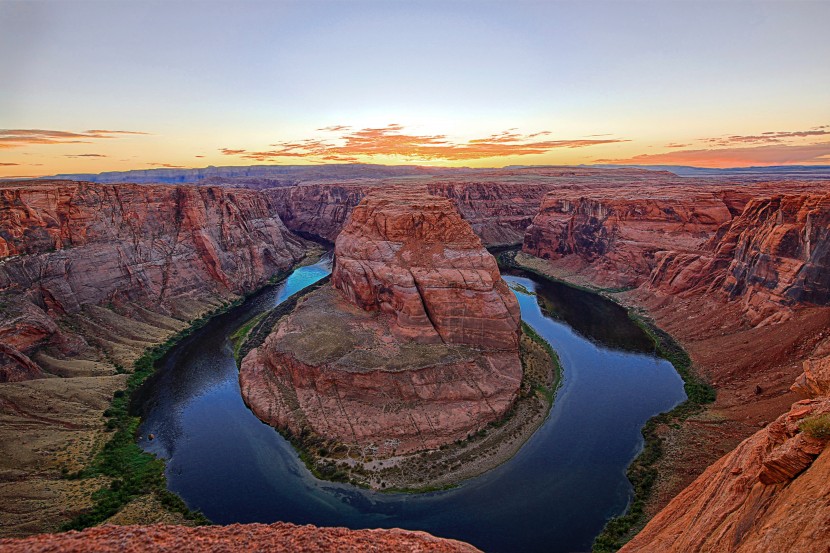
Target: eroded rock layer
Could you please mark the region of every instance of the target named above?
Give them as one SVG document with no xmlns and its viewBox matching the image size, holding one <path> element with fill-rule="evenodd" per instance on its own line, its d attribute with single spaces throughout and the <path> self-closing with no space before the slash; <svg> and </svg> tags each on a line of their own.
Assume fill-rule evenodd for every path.
<svg viewBox="0 0 830 553">
<path fill-rule="evenodd" d="M 740 214 L 726 224 L 696 253 L 665 252 L 650 279 L 649 288 L 668 293 L 702 293 L 725 292 L 730 299 L 739 299 L 752 324 L 756 324 L 769 317 L 780 319 L 787 312 L 780 307 L 802 304 L 830 305 L 830 194 L 800 194 L 796 195 L 779 195 L 751 200 Z"/>
<path fill-rule="evenodd" d="M 111 359 L 124 365 L 130 361 L 127 350 L 142 349 L 137 342 L 151 343 L 157 326 L 166 332 L 233 297 L 262 285 L 273 275 L 290 266 L 303 255 L 304 245 L 285 228 L 264 197 L 254 191 L 174 186 L 102 185 L 83 183 L 51 182 L 28 185 L 11 185 L 0 189 L 0 295 L 0 340 L 4 345 L 0 379 L 17 380 L 37 376 L 36 365 L 49 365 L 48 360 L 31 359 L 39 351 L 51 358 L 80 358 L 93 362 Z M 70 321 L 69 325 L 56 325 L 57 321 Z M 61 370 L 49 366 L 47 372 Z"/>
<path fill-rule="evenodd" d="M 261 346 L 251 351 L 241 363 L 240 381 L 243 398 L 259 418 L 280 429 L 299 435 L 306 431 L 354 448 L 359 455 L 380 457 L 436 448 L 467 437 L 503 415 L 516 399 L 521 380 L 521 365 L 516 351 L 478 351 L 468 347 L 438 343 L 422 344 L 392 334 L 390 316 L 357 308 L 329 285 L 305 297 L 292 314 L 282 319 Z"/>
<path fill-rule="evenodd" d="M 0 540 L 0 550 L 9 553 L 42 553 L 59 551 L 67 553 L 86 553 L 120 551 L 128 553 L 198 551 L 222 553 L 257 551 L 292 552 L 299 551 L 314 553 L 407 551 L 429 553 L 474 553 L 479 550 L 466 543 L 454 540 L 437 538 L 425 532 L 396 529 L 382 530 L 353 530 L 336 527 L 301 526 L 279 522 L 270 525 L 256 524 L 198 527 L 194 528 L 170 525 L 138 526 L 107 526 L 92 528 L 79 532 L 34 536 L 24 539 Z"/>
<path fill-rule="evenodd" d="M 365 197 L 336 241 L 332 284 L 310 294 L 299 303 L 294 312 L 281 320 L 261 346 L 251 351 L 242 362 L 240 379 L 243 397 L 260 418 L 295 435 L 306 431 L 380 456 L 430 449 L 461 439 L 502 417 L 517 398 L 522 373 L 518 350 L 520 316 L 517 300 L 501 278 L 495 261 L 449 200 L 418 192 L 399 190 Z"/>
<path fill-rule="evenodd" d="M 349 222 L 337 238 L 332 283 L 356 305 L 367 310 L 378 310 L 395 316 L 394 329 L 398 335 L 423 343 L 464 344 L 488 349 L 517 350 L 520 315 L 517 301 L 501 277 L 495 259 L 484 248 L 470 227 L 459 215 L 449 200 L 416 192 L 401 191 L 367 196 L 354 211 Z"/>
<path fill-rule="evenodd" d="M 826 550 L 830 543 L 830 451 L 827 444 L 830 439 L 830 399 L 824 394 L 794 403 L 789 411 L 743 442 L 733 451 L 715 463 L 668 504 L 621 552 L 654 551 L 676 552 L 699 551 L 747 553 L 784 551 L 803 553 Z M 809 394 L 830 388 L 829 358 L 810 361 L 807 366 L 808 374 L 794 387 Z M 812 432 L 805 426 L 812 420 L 825 420 L 824 434 Z M 811 385 L 803 386 L 804 380 L 809 380 Z"/>
</svg>

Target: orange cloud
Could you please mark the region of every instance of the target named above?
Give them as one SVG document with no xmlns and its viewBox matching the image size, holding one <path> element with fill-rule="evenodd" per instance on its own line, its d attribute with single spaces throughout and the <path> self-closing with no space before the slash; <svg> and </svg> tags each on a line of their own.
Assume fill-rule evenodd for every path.
<svg viewBox="0 0 830 553">
<path fill-rule="evenodd" d="M 803 131 L 770 131 L 764 132 L 758 135 L 735 135 L 722 137 L 718 137 L 699 139 L 703 142 L 721 146 L 729 146 L 737 144 L 771 144 L 782 143 L 794 139 L 830 135 L 830 131 L 824 129 L 828 127 L 826 125 Z"/>
<path fill-rule="evenodd" d="M 107 155 L 94 153 L 88 153 L 86 154 L 70 154 L 64 155 L 64 157 L 73 158 L 104 158 L 108 157 Z"/>
<path fill-rule="evenodd" d="M 183 168 L 184 166 L 179 165 L 175 165 L 167 163 L 158 163 L 150 162 L 152 163 L 148 163 L 148 165 L 165 168 Z"/>
<path fill-rule="evenodd" d="M 18 166 L 21 164 L 9 162 L 0 162 L 0 166 Z"/>
<path fill-rule="evenodd" d="M 0 129 L 0 149 L 16 148 L 31 145 L 78 143 L 88 143 L 93 139 L 100 139 L 115 138 L 120 135 L 143 135 L 148 133 L 134 131 L 112 130 L 102 130 L 98 129 L 78 132 L 36 129 Z"/>
<path fill-rule="evenodd" d="M 623 159 L 597 159 L 599 163 L 657 165 L 688 165 L 719 168 L 755 165 L 808 164 L 830 164 L 830 141 L 815 144 L 799 145 L 775 144 L 750 147 L 741 147 L 683 150 L 653 154 L 642 154 Z"/>
<path fill-rule="evenodd" d="M 601 144 L 624 142 L 620 139 L 532 140 L 537 137 L 551 134 L 549 130 L 526 135 L 511 129 L 482 138 L 473 139 L 465 142 L 453 142 L 445 135 L 428 135 L 408 134 L 402 125 L 393 123 L 381 128 L 367 128 L 342 134 L 333 140 L 309 139 L 298 141 L 288 141 L 271 144 L 272 150 L 254 151 L 225 148 L 219 149 L 222 154 L 263 161 L 285 158 L 315 158 L 321 160 L 346 161 L 356 161 L 361 157 L 387 156 L 418 160 L 465 160 L 546 153 L 557 148 L 578 148 Z M 342 126 L 326 127 L 327 130 L 347 128 Z"/>
</svg>

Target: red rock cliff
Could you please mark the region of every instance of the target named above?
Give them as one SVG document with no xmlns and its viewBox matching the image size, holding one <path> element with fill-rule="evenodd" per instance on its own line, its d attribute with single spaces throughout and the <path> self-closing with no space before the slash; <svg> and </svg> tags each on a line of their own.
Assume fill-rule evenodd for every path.
<svg viewBox="0 0 830 553">
<path fill-rule="evenodd" d="M 447 199 L 416 192 L 400 192 L 369 195 L 355 208 L 349 222 L 337 238 L 335 249 L 335 264 L 332 281 L 353 303 L 364 309 L 376 310 L 395 315 L 397 333 L 423 343 L 465 344 L 487 349 L 517 350 L 520 318 L 518 303 L 500 275 L 495 259 L 483 247 L 481 242 Z"/>
<path fill-rule="evenodd" d="M 21 539 L 0 539 L 0 550 L 9 553 L 42 553 L 60 551 L 66 553 L 91 553 L 116 551 L 131 552 L 166 552 L 175 553 L 192 550 L 227 553 L 257 551 L 324 553 L 406 551 L 424 553 L 474 553 L 479 550 L 466 543 L 454 540 L 437 538 L 425 532 L 396 529 L 360 530 L 332 527 L 301 526 L 280 522 L 269 525 L 255 524 L 198 527 L 194 528 L 169 525 L 139 526 L 104 526 L 59 534 L 39 535 Z"/>
<path fill-rule="evenodd" d="M 559 260 L 597 282 L 614 286 L 637 286 L 646 280 L 657 262 L 656 256 L 659 251 L 697 251 L 717 230 L 723 223 L 732 219 L 729 207 L 717 193 L 679 193 L 669 190 L 650 190 L 650 195 L 639 196 L 635 191 L 600 190 L 594 191 L 563 191 L 549 192 L 543 200 L 539 211 L 525 235 L 523 251 L 544 259 Z"/>
<path fill-rule="evenodd" d="M 523 371 L 518 353 L 520 315 L 517 300 L 501 278 L 496 263 L 449 200 L 421 192 L 390 191 L 369 195 L 355 208 L 344 231 L 337 237 L 332 285 L 313 292 L 277 323 L 262 345 L 250 351 L 241 362 L 240 384 L 245 401 L 262 420 L 298 436 L 307 431 L 355 449 L 364 457 L 398 455 L 432 449 L 463 439 L 503 416 L 516 401 Z"/>
<path fill-rule="evenodd" d="M 253 191 L 189 186 L 99 185 L 86 183 L 50 182 L 7 185 L 0 189 L 0 281 L 0 340 L 7 346 L 0 378 L 11 381 L 35 375 L 27 359 L 42 346 L 50 346 L 52 355 L 100 357 L 88 351 L 92 336 L 115 344 L 98 343 L 96 348 L 118 358 L 117 342 L 149 338 L 137 328 L 118 338 L 120 317 L 169 329 L 231 298 L 264 284 L 274 273 L 287 268 L 302 255 L 304 245 L 285 228 L 264 197 Z M 58 329 L 54 321 L 70 321 L 76 331 Z"/>
<path fill-rule="evenodd" d="M 650 278 L 649 289 L 674 294 L 721 294 L 740 301 L 751 322 L 756 324 L 768 318 L 779 320 L 788 313 L 781 306 L 830 304 L 830 194 L 799 194 L 756 198 L 748 203 L 742 213 L 724 225 L 699 252 L 682 254 L 675 252 L 665 253 Z"/>
<path fill-rule="evenodd" d="M 702 551 L 739 553 L 780 552 L 806 553 L 827 550 L 830 545 L 830 451 L 827 437 L 815 437 L 801 429 L 804 421 L 822 416 L 830 418 L 830 357 L 805 362 L 805 373 L 793 387 L 813 398 L 796 402 L 789 411 L 742 443 L 733 451 L 715 463 L 669 503 L 634 539 L 621 549 L 621 553 Z"/>
</svg>

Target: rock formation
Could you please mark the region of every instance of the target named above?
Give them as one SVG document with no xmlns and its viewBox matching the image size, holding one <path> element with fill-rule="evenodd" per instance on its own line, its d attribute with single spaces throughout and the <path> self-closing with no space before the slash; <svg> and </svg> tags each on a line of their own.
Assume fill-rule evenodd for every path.
<svg viewBox="0 0 830 553">
<path fill-rule="evenodd" d="M 585 190 L 601 187 L 626 188 L 633 182 L 648 183 L 658 187 L 675 181 L 678 177 L 666 172 L 631 169 L 602 169 L 578 167 L 528 167 L 519 169 L 442 170 L 432 174 L 425 172 L 422 177 L 395 178 L 323 181 L 303 181 L 294 186 L 276 188 L 264 191 L 272 200 L 281 218 L 290 230 L 315 236 L 333 242 L 345 224 L 352 210 L 364 196 L 374 190 L 394 187 L 427 189 L 429 194 L 449 198 L 487 247 L 521 244 L 525 230 L 538 212 L 541 198 L 550 190 L 569 190 L 575 187 Z"/>
<path fill-rule="evenodd" d="M 636 287 L 646 280 L 656 264 L 656 255 L 662 251 L 696 252 L 720 226 L 732 218 L 727 203 L 715 192 L 672 194 L 672 191 L 653 190 L 649 196 L 632 197 L 631 191 L 601 191 L 554 191 L 546 195 L 535 218 L 525 234 L 523 251 L 543 259 L 556 260 L 588 275 L 592 280 L 616 287 Z"/>
<path fill-rule="evenodd" d="M 89 506 L 89 496 L 101 485 L 94 479 L 67 480 L 60 471 L 80 471 L 109 437 L 101 414 L 109 407 L 115 391 L 125 388 L 126 373 L 146 348 L 162 343 L 193 320 L 266 283 L 272 276 L 289 268 L 304 255 L 305 243 L 285 228 L 265 197 L 255 191 L 191 186 L 111 185 L 55 181 L 47 182 L 9 182 L 0 184 L 0 485 L 0 534 L 17 535 L 53 530 Z"/>
<path fill-rule="evenodd" d="M 673 252 L 665 253 L 650 278 L 649 287 L 659 291 L 677 294 L 725 292 L 730 299 L 739 299 L 752 324 L 757 324 L 768 317 L 779 319 L 787 312 L 781 307 L 801 304 L 830 305 L 830 194 L 802 194 L 798 195 L 780 195 L 750 200 L 740 215 L 726 223 L 699 252 L 693 254 Z"/>
<path fill-rule="evenodd" d="M 0 550 L 9 553 L 42 553 L 58 551 L 66 553 L 91 553 L 115 551 L 131 552 L 172 553 L 197 549 L 204 552 L 293 551 L 314 553 L 407 551 L 429 553 L 474 553 L 479 550 L 466 543 L 454 540 L 437 538 L 425 532 L 396 529 L 382 530 L 353 530 L 336 527 L 301 526 L 280 522 L 268 525 L 263 524 L 193 527 L 166 525 L 142 526 L 105 526 L 92 528 L 79 532 L 39 535 L 21 539 L 0 539 Z"/>
<path fill-rule="evenodd" d="M 487 349 L 518 350 L 519 307 L 515 297 L 501 278 L 495 259 L 484 248 L 472 229 L 458 214 L 449 200 L 416 192 L 399 192 L 368 196 L 353 212 L 349 222 L 337 238 L 332 283 L 354 304 L 366 310 L 378 310 L 395 316 L 393 331 L 400 336 L 421 343 L 463 344 Z"/>
<path fill-rule="evenodd" d="M 711 466 L 675 498 L 630 542 L 619 551 L 626 553 L 660 551 L 670 552 L 717 551 L 736 553 L 789 551 L 806 553 L 826 549 L 830 541 L 830 455 L 830 396 L 814 394 L 830 390 L 830 357 L 807 362 L 805 376 L 793 387 L 813 398 L 796 402 L 789 411 L 743 442 L 733 451 Z M 827 420 L 826 435 L 813 435 L 803 430 L 805 422 L 822 416 Z"/>
<path fill-rule="evenodd" d="M 178 186 L 100 185 L 84 183 L 50 182 L 0 187 L 0 300 L 0 339 L 6 347 L 0 372 L 4 380 L 18 380 L 37 375 L 30 356 L 48 346 L 51 356 L 104 360 L 90 349 L 104 350 L 106 355 L 127 366 L 128 358 L 122 352 L 124 339 L 141 341 L 142 330 L 131 331 L 119 322 L 121 318 L 169 330 L 235 296 L 259 287 L 280 270 L 286 269 L 302 256 L 305 246 L 284 227 L 263 196 L 251 191 Z M 54 322 L 72 320 L 79 332 L 59 328 Z"/>
<path fill-rule="evenodd" d="M 504 415 L 516 398 L 522 375 L 518 354 L 519 312 L 517 301 L 500 277 L 496 263 L 448 200 L 421 193 L 369 194 L 356 209 L 336 245 L 333 284 L 306 296 L 292 313 L 281 320 L 261 346 L 251 351 L 243 360 L 240 375 L 243 397 L 260 418 L 295 435 L 307 432 L 381 456 L 435 448 L 465 437 Z"/>
</svg>

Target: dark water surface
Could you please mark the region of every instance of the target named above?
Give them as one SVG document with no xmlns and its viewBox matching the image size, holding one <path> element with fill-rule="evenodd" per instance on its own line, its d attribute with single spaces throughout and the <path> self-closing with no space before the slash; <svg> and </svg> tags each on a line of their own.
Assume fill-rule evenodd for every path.
<svg viewBox="0 0 830 553">
<path fill-rule="evenodd" d="M 499 467 L 452 490 L 427 494 L 383 494 L 314 479 L 290 445 L 273 429 L 259 421 L 242 403 L 229 335 L 248 318 L 283 301 L 288 296 L 328 274 L 330 266 L 325 262 L 296 270 L 286 282 L 264 291 L 236 310 L 215 319 L 173 350 L 137 398 L 144 418 L 141 435 L 155 434 L 154 441 L 141 440 L 142 447 L 167 459 L 168 487 L 216 523 L 282 521 L 353 527 L 399 527 L 424 531 L 469 542 L 486 551 L 547 552 L 587 551 L 608 518 L 623 513 L 633 493 L 624 471 L 643 445 L 640 430 L 649 417 L 669 409 L 685 398 L 682 381 L 669 363 L 652 355 L 650 342 L 618 306 L 592 294 L 520 276 L 505 276 L 509 284 L 539 293 L 539 299 L 516 288 L 523 319 L 551 343 L 560 356 L 565 374 L 549 418 L 513 459 Z"/>
</svg>

